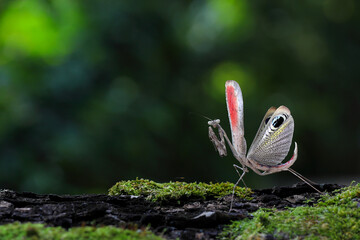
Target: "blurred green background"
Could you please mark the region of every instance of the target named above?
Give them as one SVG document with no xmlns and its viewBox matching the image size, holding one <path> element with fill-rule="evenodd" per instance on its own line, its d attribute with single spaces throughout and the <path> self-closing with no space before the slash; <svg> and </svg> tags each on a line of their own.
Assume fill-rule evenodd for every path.
<svg viewBox="0 0 360 240">
<path fill-rule="evenodd" d="M 284 105 L 290 108 L 295 121 L 294 139 L 299 144 L 299 157 L 293 168 L 314 181 L 347 183 L 360 177 L 359 79 L 360 75 L 360 4 L 356 1 L 329 0 L 323 1 L 249 1 L 242 0 L 174 1 L 139 1 L 1 0 L 0 8 L 0 187 L 23 191 L 63 193 L 104 192 L 117 181 L 141 177 L 159 181 L 179 180 L 192 181 L 237 181 L 237 175 L 232 165 L 237 162 L 232 156 L 220 158 L 209 141 L 207 120 L 196 114 L 222 119 L 222 126 L 229 131 L 224 92 L 224 82 L 229 79 L 238 80 L 243 91 L 245 110 L 245 136 L 249 146 L 265 113 L 270 106 Z M 263 177 L 251 173 L 245 176 L 246 185 L 257 188 L 291 184 L 299 181 L 289 173 L 285 172 Z"/>
</svg>

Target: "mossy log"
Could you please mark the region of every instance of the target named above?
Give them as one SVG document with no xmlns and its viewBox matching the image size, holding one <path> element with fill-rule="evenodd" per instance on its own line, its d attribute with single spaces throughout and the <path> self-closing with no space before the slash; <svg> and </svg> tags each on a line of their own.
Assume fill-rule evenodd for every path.
<svg viewBox="0 0 360 240">
<path fill-rule="evenodd" d="M 223 229 L 234 221 L 254 218 L 253 213 L 264 208 L 269 209 L 283 210 L 287 208 L 295 208 L 301 206 L 312 206 L 321 196 L 305 184 L 297 184 L 290 187 L 276 187 L 269 189 L 247 191 L 248 196 L 236 197 L 232 213 L 228 212 L 232 195 L 211 194 L 207 195 L 187 194 L 173 198 L 149 199 L 149 195 L 139 192 L 139 195 L 126 195 L 124 192 L 114 196 L 97 194 L 83 195 L 64 195 L 46 194 L 42 195 L 28 192 L 19 193 L 9 190 L 0 190 L 0 225 L 18 222 L 24 223 L 28 222 L 42 223 L 50 227 L 59 227 L 66 229 L 88 226 L 113 226 L 125 229 L 141 229 L 147 227 L 156 234 L 166 239 L 214 239 L 222 233 Z M 336 184 L 324 184 L 315 186 L 323 192 L 331 192 L 342 187 Z"/>
</svg>

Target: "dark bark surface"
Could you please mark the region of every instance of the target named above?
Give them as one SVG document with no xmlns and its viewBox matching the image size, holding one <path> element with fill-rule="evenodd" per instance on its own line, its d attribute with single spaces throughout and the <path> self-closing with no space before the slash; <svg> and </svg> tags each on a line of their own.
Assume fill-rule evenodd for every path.
<svg viewBox="0 0 360 240">
<path fill-rule="evenodd" d="M 254 190 L 253 199 L 249 201 L 236 198 L 232 213 L 228 212 L 231 199 L 231 195 L 218 199 L 180 199 L 180 201 L 173 201 L 158 203 L 146 201 L 144 197 L 138 197 L 125 195 L 119 196 L 95 195 L 59 195 L 49 194 L 41 195 L 27 192 L 19 193 L 9 190 L 0 190 L 0 225 L 17 221 L 45 223 L 51 226 L 59 226 L 66 228 L 88 225 L 113 225 L 121 227 L 147 226 L 151 226 L 152 231 L 169 239 L 214 239 L 222 230 L 224 226 L 234 220 L 240 220 L 246 218 L 251 218 L 251 213 L 257 210 L 261 207 L 282 209 L 286 207 L 294 207 L 312 204 L 303 202 L 309 199 L 318 199 L 320 195 L 303 183 L 287 187 L 275 187 L 271 189 Z M 341 187 L 336 184 L 315 185 L 319 190 L 330 192 Z"/>
</svg>

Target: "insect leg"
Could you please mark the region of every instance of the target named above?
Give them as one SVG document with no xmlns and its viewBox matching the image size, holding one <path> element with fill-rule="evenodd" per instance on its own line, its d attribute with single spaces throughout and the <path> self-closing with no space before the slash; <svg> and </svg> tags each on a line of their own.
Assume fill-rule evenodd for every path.
<svg viewBox="0 0 360 240">
<path fill-rule="evenodd" d="M 303 176 L 292 169 L 291 168 L 287 168 L 289 169 L 285 169 L 287 170 L 297 177 L 308 185 L 316 191 L 321 194 L 322 194 L 322 192 L 316 188 L 310 183 L 312 181 L 308 181 L 308 179 L 304 177 Z"/>
<path fill-rule="evenodd" d="M 304 179 L 310 183 L 314 185 L 319 184 L 315 182 L 314 182 L 311 180 L 310 180 L 294 170 L 295 169 L 289 168 L 288 167 L 288 171 L 292 172 L 294 175 L 296 174 L 300 176 Z"/>
<path fill-rule="evenodd" d="M 233 164 L 233 166 L 238 174 L 240 178 L 241 176 L 241 175 L 238 170 L 239 169 L 243 171 L 246 171 L 248 169 L 244 170 L 244 166 L 242 167 L 239 166 L 235 164 Z M 247 186 L 244 181 L 245 180 L 241 179 L 245 187 L 247 187 Z"/>
<path fill-rule="evenodd" d="M 247 172 L 247 168 L 246 167 L 242 167 L 244 168 L 238 166 L 234 164 L 235 165 L 233 165 L 235 169 L 239 175 L 239 178 L 235 184 L 233 188 L 232 196 L 231 200 L 231 204 L 230 207 L 229 212 L 231 212 L 234 200 L 235 190 L 236 186 L 238 185 L 240 181 L 243 181 L 244 185 L 246 186 L 244 181 L 243 180 L 243 178 L 246 172 Z M 243 171 L 241 175 L 240 174 L 238 170 L 239 169 Z"/>
<path fill-rule="evenodd" d="M 215 144 L 214 141 L 215 141 L 217 140 L 220 145 L 221 143 L 221 139 L 219 140 L 216 137 L 216 140 L 215 139 L 216 136 L 214 132 L 210 133 L 210 129 L 211 127 L 219 129 L 218 130 L 220 138 L 224 137 L 223 138 L 225 139 L 229 146 L 235 158 L 243 165 L 245 165 L 243 158 L 238 153 L 229 139 L 225 131 L 220 125 L 220 120 L 216 119 L 218 120 L 213 120 L 208 122 L 209 128 L 209 137 L 214 144 L 216 149 L 220 150 L 219 149 Z"/>
<path fill-rule="evenodd" d="M 223 132 L 219 130 L 219 135 L 220 139 L 217 137 L 211 126 L 209 126 L 209 137 L 214 146 L 216 151 L 218 151 L 219 155 L 222 157 L 227 155 L 227 152 L 224 138 L 224 134 Z"/>
</svg>

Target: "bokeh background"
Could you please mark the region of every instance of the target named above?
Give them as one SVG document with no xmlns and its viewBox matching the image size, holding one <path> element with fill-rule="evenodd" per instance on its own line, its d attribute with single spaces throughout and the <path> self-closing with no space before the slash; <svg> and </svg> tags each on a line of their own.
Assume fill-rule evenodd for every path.
<svg viewBox="0 0 360 240">
<path fill-rule="evenodd" d="M 315 181 L 345 183 L 360 179 L 359 83 L 360 75 L 360 2 L 348 0 L 300 1 L 255 1 L 245 0 L 149 1 L 1 0 L 0 5 L 0 188 L 9 188 L 19 191 L 66 193 L 104 192 L 117 181 L 140 177 L 160 181 L 237 181 L 237 175 L 232 165 L 237 161 L 231 156 L 220 158 L 209 141 L 207 120 L 199 115 L 221 119 L 223 127 L 229 132 L 223 84 L 229 79 L 238 80 L 243 91 L 245 108 L 245 136 L 249 146 L 265 113 L 270 106 L 285 105 L 291 109 L 295 122 L 294 138 L 299 144 L 299 159 L 292 168 Z M 258 188 L 292 184 L 299 181 L 288 172 L 262 177 L 250 172 L 244 178 L 248 186 Z"/>
</svg>

